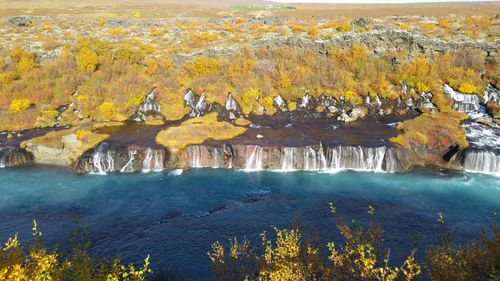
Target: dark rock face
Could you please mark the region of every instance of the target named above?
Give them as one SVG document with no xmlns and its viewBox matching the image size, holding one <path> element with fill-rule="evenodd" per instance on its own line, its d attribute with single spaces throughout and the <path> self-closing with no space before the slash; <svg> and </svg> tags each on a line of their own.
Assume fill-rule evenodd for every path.
<svg viewBox="0 0 500 281">
<path fill-rule="evenodd" d="M 109 172 L 144 172 L 194 168 L 218 168 L 239 169 L 250 171 L 272 170 L 277 171 L 293 171 L 298 170 L 335 172 L 345 170 L 349 170 L 373 172 L 406 172 L 411 170 L 415 167 L 432 165 L 445 168 L 462 170 L 469 166 L 470 171 L 487 166 L 483 171 L 495 173 L 497 165 L 492 168 L 492 163 L 500 159 L 499 155 L 493 154 L 483 162 L 484 155 L 480 155 L 475 151 L 462 151 L 454 154 L 448 159 L 443 159 L 447 151 L 431 151 L 421 148 L 410 150 L 398 147 L 379 146 L 375 147 L 342 145 L 327 147 L 321 144 L 293 147 L 248 145 L 244 144 L 192 145 L 177 154 L 168 153 L 168 151 L 135 146 L 127 147 L 114 147 L 105 143 L 85 155 L 73 167 L 76 172 L 87 173 L 105 174 Z"/>
<path fill-rule="evenodd" d="M 143 172 L 162 171 L 166 168 L 166 154 L 164 149 L 160 149 L 136 146 L 114 146 L 108 142 L 103 142 L 96 148 L 86 153 L 74 164 L 73 169 L 78 172 L 86 173 L 105 174 L 111 172 L 134 172 L 139 171 Z"/>
<path fill-rule="evenodd" d="M 13 26 L 20 27 L 26 27 L 30 26 L 32 22 L 31 17 L 27 16 L 15 16 L 8 19 L 8 23 Z"/>
<path fill-rule="evenodd" d="M 32 163 L 34 159 L 32 154 L 18 147 L 9 146 L 5 147 L 0 147 L 0 168 L 10 167 L 14 166 L 18 166 Z"/>
</svg>

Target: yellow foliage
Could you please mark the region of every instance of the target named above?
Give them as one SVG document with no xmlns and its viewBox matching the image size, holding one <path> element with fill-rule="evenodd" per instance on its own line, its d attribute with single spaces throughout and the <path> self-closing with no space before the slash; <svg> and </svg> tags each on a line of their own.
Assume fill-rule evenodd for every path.
<svg viewBox="0 0 500 281">
<path fill-rule="evenodd" d="M 8 71 L 0 73 L 0 82 L 2 85 L 6 85 L 8 84 L 16 79 L 16 73 L 13 71 Z"/>
<path fill-rule="evenodd" d="M 10 51 L 9 55 L 11 58 L 16 64 L 16 68 L 19 74 L 20 73 L 24 73 L 34 68 L 36 64 L 36 59 L 35 54 L 28 52 L 24 50 L 20 47 L 15 47 Z"/>
<path fill-rule="evenodd" d="M 3 56 L 0 56 L 0 69 L 2 69 L 6 64 L 5 60 Z"/>
<path fill-rule="evenodd" d="M 290 26 L 290 30 L 291 29 L 293 33 L 298 33 L 307 31 L 306 30 L 306 28 L 304 26 L 296 24 L 294 24 Z"/>
<path fill-rule="evenodd" d="M 277 88 L 281 90 L 283 90 L 287 88 L 291 85 L 291 80 L 287 73 L 284 71 L 280 70 L 278 74 L 279 75 L 277 83 Z"/>
<path fill-rule="evenodd" d="M 111 35 L 115 36 L 123 34 L 123 29 L 119 28 L 115 28 L 110 31 Z"/>
<path fill-rule="evenodd" d="M 425 33 L 429 33 L 433 31 L 435 26 L 434 24 L 430 23 L 423 23 L 421 26 L 421 27 Z"/>
<path fill-rule="evenodd" d="M 297 102 L 293 101 L 287 101 L 288 110 L 291 111 L 292 111 L 296 110 L 297 106 Z"/>
<path fill-rule="evenodd" d="M 438 25 L 441 27 L 446 29 L 450 27 L 450 23 L 448 19 L 442 18 L 441 17 L 438 21 Z"/>
<path fill-rule="evenodd" d="M 151 36 L 156 37 L 162 35 L 162 31 L 159 29 L 155 27 L 151 27 L 149 31 L 150 35 Z"/>
<path fill-rule="evenodd" d="M 86 246 L 77 243 L 71 251 L 67 255 L 50 252 L 44 245 L 42 241 L 42 234 L 37 228 L 36 221 L 33 221 L 33 233 L 34 241 L 28 243 L 27 247 L 22 246 L 18 239 L 17 234 L 7 240 L 4 247 L 0 247 L 0 280 L 19 281 L 45 281 L 68 280 L 89 280 L 99 276 L 107 279 L 95 279 L 112 281 L 144 281 L 151 272 L 149 268 L 150 264 L 149 259 L 149 255 L 144 261 L 144 265 L 140 268 L 136 269 L 133 264 L 126 265 L 121 265 L 118 259 L 109 260 L 101 259 L 97 260 L 91 259 L 86 251 Z M 24 247 L 29 251 L 24 251 Z"/>
<path fill-rule="evenodd" d="M 26 98 L 22 98 L 20 99 L 16 99 L 12 100 L 9 107 L 10 111 L 14 112 L 15 113 L 21 113 L 25 111 L 31 106 L 31 102 L 27 99 Z"/>
<path fill-rule="evenodd" d="M 307 31 L 309 36 L 314 37 L 318 35 L 319 34 L 319 30 L 316 26 L 312 26 L 310 27 L 309 27 Z"/>
<path fill-rule="evenodd" d="M 97 68 L 99 62 L 99 58 L 97 54 L 93 51 L 87 48 L 82 48 L 77 54 L 76 59 L 80 70 L 87 73 L 93 73 Z"/>
<path fill-rule="evenodd" d="M 97 26 L 102 27 L 104 26 L 106 22 L 103 20 L 101 20 L 97 22 Z"/>
<path fill-rule="evenodd" d="M 24 73 L 34 68 L 36 63 L 34 57 L 23 57 L 17 62 L 16 67 L 18 73 Z"/>
<path fill-rule="evenodd" d="M 461 84 L 458 90 L 463 93 L 469 94 L 473 94 L 477 93 L 477 88 L 474 84 L 469 82 L 466 82 Z"/>
<path fill-rule="evenodd" d="M 398 26 L 402 29 L 405 30 L 410 30 L 411 28 L 412 27 L 408 24 L 406 23 L 402 23 Z"/>
<path fill-rule="evenodd" d="M 109 120 L 113 120 L 117 113 L 117 109 L 115 104 L 112 102 L 103 102 L 99 107 L 99 111 L 105 119 Z"/>
<path fill-rule="evenodd" d="M 218 73 L 222 65 L 221 61 L 217 59 L 211 58 L 204 56 L 200 56 L 190 63 L 188 63 L 185 67 L 188 72 L 192 78 L 196 78 L 217 73 Z"/>
<path fill-rule="evenodd" d="M 337 31 L 342 32 L 347 32 L 352 30 L 352 27 L 349 21 L 344 21 L 340 23 L 337 27 Z"/>
<path fill-rule="evenodd" d="M 368 57 L 368 48 L 364 45 L 356 44 L 351 47 L 349 51 L 352 59 L 355 61 L 362 61 L 367 59 Z"/>
<path fill-rule="evenodd" d="M 249 88 L 242 96 L 240 106 L 242 110 L 242 113 L 246 115 L 252 112 L 254 104 L 256 100 L 259 96 L 260 95 L 260 91 L 259 90 L 254 88 Z"/>
</svg>

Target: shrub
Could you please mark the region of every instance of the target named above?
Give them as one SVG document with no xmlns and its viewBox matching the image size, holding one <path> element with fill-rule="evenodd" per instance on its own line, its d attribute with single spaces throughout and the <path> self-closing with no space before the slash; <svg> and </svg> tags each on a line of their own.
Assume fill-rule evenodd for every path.
<svg viewBox="0 0 500 281">
<path fill-rule="evenodd" d="M 115 28 L 110 31 L 111 35 L 115 36 L 120 35 L 123 33 L 123 29 L 119 28 Z"/>
<path fill-rule="evenodd" d="M 208 255 L 212 263 L 212 272 L 217 280 L 266 280 L 270 281 L 313 280 L 381 280 L 387 281 L 400 280 L 415 280 L 417 276 L 421 274 L 421 267 L 415 261 L 415 250 L 404 260 L 401 266 L 393 267 L 389 265 L 390 253 L 389 249 L 379 249 L 382 241 L 383 228 L 382 223 L 376 220 L 374 216 L 375 212 L 373 207 L 368 206 L 368 211 L 371 216 L 369 226 L 365 228 L 354 223 L 348 224 L 341 218 L 337 218 L 335 207 L 330 203 L 331 212 L 336 219 L 336 225 L 344 241 L 344 245 L 337 245 L 333 242 L 328 243 L 327 247 L 329 251 L 328 262 L 323 261 L 320 249 L 313 241 L 304 240 L 299 229 L 282 229 L 274 228 L 275 236 L 274 240 L 269 239 L 266 232 L 261 233 L 262 247 L 262 254 L 258 254 L 253 249 L 248 240 L 239 241 L 235 238 L 230 240 L 230 245 L 228 252 L 220 242 L 215 242 Z"/>
<path fill-rule="evenodd" d="M 207 75 L 218 73 L 222 65 L 221 61 L 217 60 L 218 59 L 211 58 L 204 56 L 200 56 L 190 63 L 188 63 L 185 67 L 188 72 L 192 78 L 196 78 Z"/>
<path fill-rule="evenodd" d="M 312 26 L 310 27 L 309 27 L 307 31 L 309 36 L 314 37 L 318 35 L 319 34 L 319 30 L 316 26 Z"/>
<path fill-rule="evenodd" d="M 31 101 L 25 98 L 20 98 L 22 99 L 16 99 L 12 100 L 9 107 L 10 111 L 14 112 L 15 113 L 21 113 L 27 110 L 31 105 Z"/>
<path fill-rule="evenodd" d="M 82 48 L 77 54 L 76 59 L 80 70 L 86 73 L 93 73 L 97 68 L 99 62 L 99 58 L 97 54 L 93 51 L 87 48 Z"/>
<path fill-rule="evenodd" d="M 260 91 L 254 88 L 250 88 L 242 95 L 241 100 L 240 106 L 242 110 L 243 114 L 247 115 L 248 114 L 253 110 L 253 107 L 256 100 L 259 96 L 260 95 Z"/>
<path fill-rule="evenodd" d="M 469 82 L 465 82 L 460 85 L 458 90 L 463 93 L 469 94 L 473 94 L 477 93 L 477 88 L 474 84 Z"/>
<path fill-rule="evenodd" d="M 144 260 L 144 264 L 141 268 L 137 268 L 132 264 L 127 265 L 122 265 L 119 259 L 110 259 L 112 260 L 90 258 L 87 252 L 89 244 L 86 242 L 79 241 L 84 239 L 83 235 L 76 232 L 73 250 L 67 253 L 61 253 L 49 251 L 42 242 L 42 234 L 38 229 L 36 222 L 34 220 L 33 233 L 34 239 L 24 248 L 18 240 L 17 234 L 7 240 L 4 247 L 0 247 L 0 280 L 31 280 L 35 281 L 50 280 L 56 281 L 71 280 L 97 280 L 130 281 L 144 281 L 152 271 L 149 268 L 149 256 Z"/>
<path fill-rule="evenodd" d="M 407 120 L 401 123 L 397 127 L 397 129 L 402 131 L 402 133 L 396 137 L 390 138 L 389 140 L 402 146 L 408 148 L 419 146 L 423 146 L 432 149 L 446 149 L 454 144 L 458 145 L 463 149 L 469 146 L 466 137 L 465 130 L 460 124 L 461 121 L 467 118 L 466 114 L 454 111 L 445 111 L 447 112 L 425 113 L 413 119 Z"/>
<path fill-rule="evenodd" d="M 344 21 L 340 23 L 337 27 L 337 31 L 342 32 L 347 32 L 352 30 L 352 27 L 349 21 Z"/>
<path fill-rule="evenodd" d="M 116 115 L 117 111 L 116 105 L 112 102 L 103 102 L 99 107 L 99 111 L 104 118 L 108 120 L 113 120 Z"/>
</svg>

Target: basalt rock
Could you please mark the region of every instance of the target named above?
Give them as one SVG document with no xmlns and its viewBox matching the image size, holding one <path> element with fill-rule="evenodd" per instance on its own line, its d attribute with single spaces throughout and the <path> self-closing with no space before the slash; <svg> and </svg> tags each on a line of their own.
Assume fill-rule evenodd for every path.
<svg viewBox="0 0 500 281">
<path fill-rule="evenodd" d="M 13 26 L 18 27 L 27 27 L 31 25 L 32 23 L 31 17 L 29 16 L 15 16 L 8 18 L 8 23 Z"/>
<path fill-rule="evenodd" d="M 179 152 L 172 154 L 166 150 L 135 146 L 125 147 L 117 147 L 104 143 L 83 156 L 73 167 L 78 172 L 104 174 L 111 172 L 143 172 L 195 168 L 218 168 L 239 169 L 249 171 L 269 170 L 286 172 L 299 170 L 312 171 L 324 171 L 335 172 L 345 170 L 376 172 L 406 172 L 411 170 L 415 167 L 434 166 L 451 169 L 498 174 L 500 153 L 489 151 L 469 149 L 460 151 L 452 147 L 438 151 L 433 151 L 420 147 L 412 149 L 406 149 L 394 146 L 352 146 L 348 145 L 326 146 L 319 144 L 296 147 L 287 147 L 272 145 L 267 146 L 223 143 L 216 145 L 192 145 Z"/>
<path fill-rule="evenodd" d="M 314 41 L 307 38 L 303 38 L 295 36 L 284 37 L 276 36 L 268 36 L 252 44 L 257 48 L 261 47 L 268 48 L 286 46 L 301 49 L 307 49 L 322 54 L 327 54 L 331 48 L 340 48 L 344 49 L 349 48 L 357 44 L 362 44 L 367 46 L 369 50 L 377 50 L 377 53 L 381 53 L 396 51 L 403 49 L 408 51 L 410 56 L 413 57 L 423 53 L 429 55 L 436 53 L 443 53 L 447 51 L 455 52 L 468 49 L 477 49 L 482 50 L 491 57 L 495 58 L 498 52 L 498 39 L 493 42 L 486 42 L 474 40 L 455 40 L 447 41 L 434 38 L 429 38 L 417 33 L 389 27 L 380 26 L 379 28 L 366 32 L 360 34 L 351 32 L 339 35 L 329 40 L 320 40 Z"/>
<path fill-rule="evenodd" d="M 32 163 L 34 159 L 32 154 L 21 148 L 12 146 L 8 146 L 4 147 L 0 147 L 0 168 L 10 167 L 23 165 Z"/>
</svg>

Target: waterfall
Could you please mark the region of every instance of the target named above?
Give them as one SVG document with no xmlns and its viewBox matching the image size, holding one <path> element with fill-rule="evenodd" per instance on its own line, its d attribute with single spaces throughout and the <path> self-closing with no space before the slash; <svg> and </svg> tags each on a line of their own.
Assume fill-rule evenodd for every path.
<svg viewBox="0 0 500 281">
<path fill-rule="evenodd" d="M 490 84 L 489 84 L 486 89 L 483 96 L 483 101 L 485 104 L 489 102 L 490 101 L 492 101 L 498 104 L 500 103 L 500 91 Z"/>
<path fill-rule="evenodd" d="M 304 149 L 303 170 L 312 171 L 323 170 L 327 169 L 327 162 L 323 149 L 321 142 L 318 151 L 314 150 L 315 149 L 311 146 L 306 146 Z"/>
<path fill-rule="evenodd" d="M 5 151 L 6 149 L 2 147 L 0 147 L 0 168 L 4 168 L 6 167 L 6 163 L 5 156 L 6 155 Z"/>
<path fill-rule="evenodd" d="M 103 144 L 99 145 L 92 156 L 92 160 L 91 173 L 93 173 L 103 175 L 107 173 L 108 172 L 113 172 L 115 168 L 114 161 L 114 159 L 111 151 L 109 150 L 104 151 L 107 146 L 107 145 L 103 143 Z"/>
<path fill-rule="evenodd" d="M 394 149 L 388 149 L 385 154 L 385 171 L 391 173 L 398 171 L 398 165 L 396 160 L 397 158 L 396 153 Z"/>
<path fill-rule="evenodd" d="M 153 171 L 157 172 L 165 170 L 164 169 L 164 151 L 160 150 L 155 150 L 153 153 Z"/>
<path fill-rule="evenodd" d="M 500 176 L 500 155 L 492 151 L 487 151 L 483 150 L 481 151 L 474 151 L 466 152 L 463 163 L 465 171 L 469 172 L 491 174 Z"/>
<path fill-rule="evenodd" d="M 273 98 L 274 104 L 276 108 L 281 110 L 285 110 L 286 108 L 285 109 L 286 104 L 283 98 L 279 95 L 278 95 Z"/>
<path fill-rule="evenodd" d="M 200 168 L 202 167 L 201 162 L 201 150 L 200 146 L 189 146 L 187 149 L 187 153 L 191 156 L 187 159 L 189 159 L 189 166 L 192 168 Z"/>
<path fill-rule="evenodd" d="M 134 170 L 133 163 L 136 157 L 137 151 L 136 149 L 129 149 L 128 152 L 128 161 L 125 165 L 125 166 L 119 171 L 123 173 L 128 172 L 134 172 Z"/>
<path fill-rule="evenodd" d="M 293 147 L 284 147 L 282 151 L 281 160 L 281 171 L 291 171 L 295 170 L 296 165 L 297 161 L 297 148 Z"/>
<path fill-rule="evenodd" d="M 212 157 L 213 161 L 212 168 L 219 168 L 219 161 L 220 153 L 218 149 L 216 148 L 215 147 L 212 151 Z"/>
<path fill-rule="evenodd" d="M 250 171 L 258 171 L 262 170 L 262 161 L 263 151 L 262 147 L 258 146 L 255 146 L 250 156 L 247 160 L 245 164 L 245 169 L 243 170 Z"/>
<path fill-rule="evenodd" d="M 327 156 L 330 160 L 330 164 L 329 169 L 335 171 L 348 169 L 352 170 L 367 171 L 372 171 L 383 172 L 382 168 L 385 156 L 386 146 L 373 148 L 372 147 L 350 146 L 340 146 L 327 149 L 328 154 Z"/>
<path fill-rule="evenodd" d="M 449 97 L 454 101 L 453 108 L 458 111 L 466 113 L 475 112 L 479 111 L 480 104 L 480 100 L 478 96 L 474 94 L 464 94 L 456 91 L 448 85 L 444 83 L 443 87 L 445 95 Z"/>
<path fill-rule="evenodd" d="M 146 150 L 146 154 L 143 161 L 142 166 L 142 172 L 145 173 L 149 172 L 152 170 L 151 165 L 152 167 L 153 154 L 152 149 L 148 147 Z"/>
<path fill-rule="evenodd" d="M 237 105 L 231 94 L 228 94 L 225 106 L 226 110 L 231 111 L 235 111 L 237 109 Z"/>
</svg>

